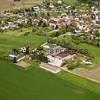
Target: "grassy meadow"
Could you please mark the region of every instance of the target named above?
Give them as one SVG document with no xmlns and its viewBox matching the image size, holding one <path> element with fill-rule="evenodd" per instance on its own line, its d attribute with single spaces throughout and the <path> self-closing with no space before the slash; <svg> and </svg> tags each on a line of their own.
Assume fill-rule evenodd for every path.
<svg viewBox="0 0 100 100">
<path fill-rule="evenodd" d="M 31 48 L 35 48 L 38 47 L 45 42 L 47 38 L 42 36 L 39 36 L 33 33 L 28 34 L 30 35 L 25 36 L 24 34 L 25 32 L 29 32 L 32 30 L 30 29 L 23 29 L 23 31 L 18 30 L 5 32 L 1 33 L 0 34 L 0 56 L 5 55 L 6 55 L 14 48 L 18 48 L 19 49 L 26 44 L 30 46 Z"/>
</svg>

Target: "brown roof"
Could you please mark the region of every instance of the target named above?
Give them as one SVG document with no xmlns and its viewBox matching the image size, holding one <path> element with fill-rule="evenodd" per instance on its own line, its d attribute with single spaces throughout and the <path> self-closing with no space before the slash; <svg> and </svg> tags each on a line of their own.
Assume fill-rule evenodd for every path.
<svg viewBox="0 0 100 100">
<path fill-rule="evenodd" d="M 64 51 L 66 52 L 62 52 L 59 54 L 55 56 L 58 56 L 60 57 L 63 58 L 69 55 L 68 51 Z"/>
<path fill-rule="evenodd" d="M 63 58 L 64 58 L 68 56 L 68 55 L 72 55 L 76 53 L 74 50 L 66 50 L 66 51 L 59 53 L 61 54 L 55 55 L 60 57 Z"/>
</svg>

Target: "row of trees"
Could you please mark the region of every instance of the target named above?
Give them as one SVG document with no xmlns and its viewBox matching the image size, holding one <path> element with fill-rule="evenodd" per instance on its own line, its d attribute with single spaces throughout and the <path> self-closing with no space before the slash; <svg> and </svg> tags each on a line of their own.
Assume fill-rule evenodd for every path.
<svg viewBox="0 0 100 100">
<path fill-rule="evenodd" d="M 96 39 L 96 37 L 93 38 L 95 39 L 91 39 L 91 37 L 89 35 L 88 37 L 83 35 L 84 36 L 72 36 L 72 42 L 73 42 L 78 45 L 81 43 L 85 43 L 96 46 L 96 47 L 100 47 L 100 36 L 98 35 L 100 34 L 97 34 L 99 37 L 97 37 L 99 39 Z M 90 37 L 90 38 L 89 39 L 89 37 Z"/>
</svg>

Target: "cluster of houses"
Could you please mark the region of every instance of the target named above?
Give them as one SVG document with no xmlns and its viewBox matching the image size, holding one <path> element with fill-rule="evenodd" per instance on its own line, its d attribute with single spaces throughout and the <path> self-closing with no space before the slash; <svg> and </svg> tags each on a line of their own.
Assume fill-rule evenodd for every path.
<svg viewBox="0 0 100 100">
<path fill-rule="evenodd" d="M 29 47 L 30 46 L 27 45 L 23 46 L 23 47 L 19 49 L 14 49 L 16 48 L 12 49 L 12 50 L 9 54 L 10 59 L 13 63 L 17 63 L 23 60 L 26 62 L 28 62 L 30 59 L 30 52 Z"/>
<path fill-rule="evenodd" d="M 71 59 L 76 55 L 76 51 L 71 49 L 67 49 L 60 46 L 58 46 L 55 44 L 46 43 L 42 45 L 43 49 L 44 49 L 45 55 L 48 59 L 49 62 L 47 63 L 50 64 L 53 66 L 61 67 L 63 63 L 67 60 Z"/>
<path fill-rule="evenodd" d="M 87 33 L 91 31 L 91 29 L 96 29 L 100 28 L 100 10 L 94 8 L 94 7 L 90 9 L 92 10 L 90 11 L 84 11 L 78 12 L 76 11 L 72 13 L 66 14 L 67 13 L 63 13 L 59 16 L 53 17 L 55 16 L 51 16 L 49 20 L 43 19 L 43 23 L 45 21 L 46 24 L 48 24 L 48 27 L 52 30 L 54 30 L 61 27 L 73 26 L 74 31 L 77 33 L 83 32 Z"/>
<path fill-rule="evenodd" d="M 54 4 L 53 6 L 53 2 L 50 2 L 49 7 L 49 8 L 53 8 L 51 9 L 46 9 L 43 5 L 43 7 L 38 6 L 34 6 L 32 10 L 32 7 L 30 11 L 30 8 L 25 10 L 21 9 L 22 11 L 22 12 L 20 11 L 16 13 L 14 11 L 6 12 L 8 11 L 4 12 L 1 12 L 0 14 L 0 18 L 3 20 L 0 20 L 0 29 L 3 30 L 9 29 L 18 28 L 20 24 L 27 24 L 31 23 L 32 26 L 36 25 L 36 26 L 40 25 L 40 23 L 44 24 L 52 30 L 56 30 L 55 29 L 69 26 L 73 26 L 74 31 L 77 33 L 83 32 L 87 33 L 91 31 L 91 29 L 98 29 L 99 26 L 100 28 L 100 10 L 94 7 L 90 8 L 92 9 L 87 10 L 83 10 L 77 11 L 76 9 L 72 9 L 71 6 L 66 6 L 64 10 L 61 12 L 60 11 Z M 36 18 L 36 16 L 34 18 L 33 14 L 36 14 L 37 15 L 41 13 L 39 12 L 48 13 L 50 13 L 50 11 L 52 12 L 53 10 L 53 13 L 58 11 L 59 12 L 61 13 L 58 16 L 49 16 L 49 14 L 48 14 L 47 18 L 46 16 L 42 16 L 41 18 L 41 16 Z M 59 1 L 57 2 L 61 8 L 62 1 L 61 0 L 57 0 Z M 9 18 L 10 18 L 14 19 L 10 21 Z M 9 20 L 7 20 L 5 22 L 5 18 Z"/>
</svg>

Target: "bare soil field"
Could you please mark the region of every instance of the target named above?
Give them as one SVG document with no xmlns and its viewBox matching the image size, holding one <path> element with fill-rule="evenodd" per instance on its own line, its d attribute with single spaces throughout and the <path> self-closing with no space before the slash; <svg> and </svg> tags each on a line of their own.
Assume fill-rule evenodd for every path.
<svg viewBox="0 0 100 100">
<path fill-rule="evenodd" d="M 91 69 L 82 68 L 78 68 L 73 70 L 72 72 L 78 75 L 89 79 L 92 80 L 99 82 L 100 82 L 100 67 L 98 67 L 94 69 L 89 70 Z"/>
<path fill-rule="evenodd" d="M 14 9 L 19 8 L 25 6 L 25 7 L 33 5 L 35 3 L 39 3 L 43 0 L 20 0 L 20 2 L 15 2 L 12 0 L 0 0 L 0 11 L 11 9 Z"/>
</svg>

